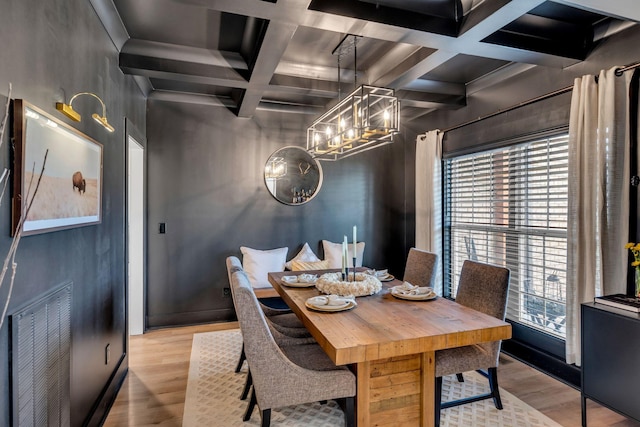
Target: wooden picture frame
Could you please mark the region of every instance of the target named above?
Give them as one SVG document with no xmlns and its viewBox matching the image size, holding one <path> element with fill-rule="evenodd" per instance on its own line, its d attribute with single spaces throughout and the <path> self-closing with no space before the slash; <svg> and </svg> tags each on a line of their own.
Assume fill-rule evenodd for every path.
<svg viewBox="0 0 640 427">
<path fill-rule="evenodd" d="M 31 235 L 91 225 L 101 223 L 102 215 L 103 145 L 65 123 L 23 100 L 17 98 L 13 103 L 13 151 L 11 236 L 15 234 L 23 211 L 31 198 L 41 171 L 45 154 L 48 150 L 47 160 L 40 185 L 28 217 L 23 223 L 22 236 Z"/>
</svg>

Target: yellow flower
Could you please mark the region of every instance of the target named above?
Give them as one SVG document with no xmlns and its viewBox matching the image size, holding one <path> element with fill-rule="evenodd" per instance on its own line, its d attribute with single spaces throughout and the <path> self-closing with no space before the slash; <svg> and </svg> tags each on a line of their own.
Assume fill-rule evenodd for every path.
<svg viewBox="0 0 640 427">
<path fill-rule="evenodd" d="M 634 247 L 636 245 L 632 242 L 630 242 L 625 245 L 625 249 L 630 249 Z"/>
<path fill-rule="evenodd" d="M 637 244 L 630 250 L 635 251 L 637 252 L 640 251 L 640 243 Z"/>
<path fill-rule="evenodd" d="M 640 261 L 635 261 L 631 263 L 632 268 L 633 267 L 636 267 L 640 266 Z"/>
</svg>

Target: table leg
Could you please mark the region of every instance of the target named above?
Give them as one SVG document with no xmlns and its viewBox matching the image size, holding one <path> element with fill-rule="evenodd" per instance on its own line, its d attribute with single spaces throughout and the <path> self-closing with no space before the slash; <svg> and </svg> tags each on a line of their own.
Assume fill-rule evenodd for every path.
<svg viewBox="0 0 640 427">
<path fill-rule="evenodd" d="M 356 365 L 357 384 L 356 417 L 358 426 L 403 427 L 413 427 L 417 426 L 430 427 L 434 426 L 435 386 L 435 377 L 434 352 L 423 353 L 382 359 L 369 362 L 361 362 Z"/>
<path fill-rule="evenodd" d="M 356 409 L 356 426 L 370 426 L 370 388 L 371 366 L 370 362 L 366 361 L 357 364 L 357 370 L 356 374 L 357 382 Z"/>
<path fill-rule="evenodd" d="M 435 411 L 440 409 L 435 407 L 435 352 L 426 352 L 421 354 L 421 426 L 428 427 L 434 426 L 435 418 Z"/>
</svg>

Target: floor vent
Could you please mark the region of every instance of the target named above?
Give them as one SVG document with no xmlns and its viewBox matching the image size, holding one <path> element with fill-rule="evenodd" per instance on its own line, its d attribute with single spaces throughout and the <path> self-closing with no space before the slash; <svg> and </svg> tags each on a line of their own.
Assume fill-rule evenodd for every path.
<svg viewBox="0 0 640 427">
<path fill-rule="evenodd" d="M 70 426 L 70 361 L 71 339 L 71 296 L 72 284 L 68 283 L 44 295 L 11 316 L 11 342 L 12 426 Z"/>
</svg>

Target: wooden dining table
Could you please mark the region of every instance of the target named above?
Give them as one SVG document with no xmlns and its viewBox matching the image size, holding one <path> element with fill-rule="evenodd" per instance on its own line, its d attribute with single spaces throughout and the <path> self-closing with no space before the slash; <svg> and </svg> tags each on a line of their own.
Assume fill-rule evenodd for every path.
<svg viewBox="0 0 640 427">
<path fill-rule="evenodd" d="M 398 280 L 384 283 L 381 291 L 375 295 L 357 297 L 357 306 L 347 311 L 333 312 L 319 312 L 308 309 L 305 305 L 306 299 L 322 294 L 314 287 L 302 288 L 283 285 L 282 276 L 311 272 L 280 272 L 268 274 L 269 282 L 299 318 L 331 359 L 337 365 L 351 365 L 357 377 L 356 416 L 358 426 L 433 426 L 435 413 L 435 352 L 439 350 L 511 338 L 511 326 L 505 322 L 442 297 L 426 301 L 412 301 L 398 299 L 390 294 L 389 288 L 403 283 Z M 313 271 L 319 275 L 325 271 Z"/>
</svg>

